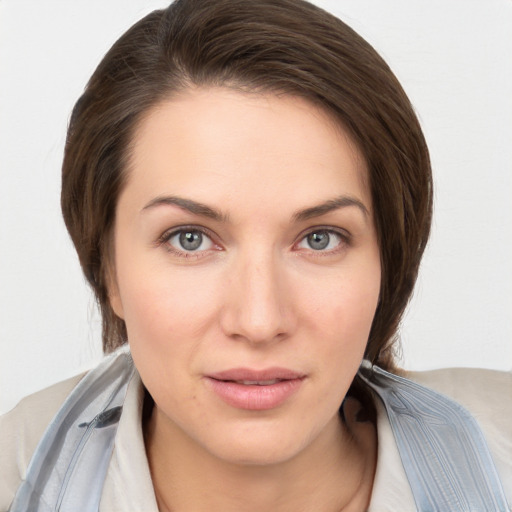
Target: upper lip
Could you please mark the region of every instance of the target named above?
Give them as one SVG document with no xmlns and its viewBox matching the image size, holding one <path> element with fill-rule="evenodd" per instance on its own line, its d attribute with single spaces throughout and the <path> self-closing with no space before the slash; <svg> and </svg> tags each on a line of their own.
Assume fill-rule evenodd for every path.
<svg viewBox="0 0 512 512">
<path fill-rule="evenodd" d="M 235 368 L 213 373 L 207 375 L 207 377 L 217 380 L 226 381 L 254 381 L 289 380 L 300 379 L 305 377 L 305 373 L 298 372 L 290 369 L 278 367 L 273 367 L 259 370 L 247 368 Z"/>
</svg>

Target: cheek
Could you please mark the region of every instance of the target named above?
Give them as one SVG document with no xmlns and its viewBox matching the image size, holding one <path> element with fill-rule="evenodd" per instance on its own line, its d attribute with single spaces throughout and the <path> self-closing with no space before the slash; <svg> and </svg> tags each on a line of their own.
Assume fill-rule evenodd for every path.
<svg viewBox="0 0 512 512">
<path fill-rule="evenodd" d="M 215 289 L 219 289 L 214 275 L 200 272 L 188 272 L 183 269 L 170 268 L 166 263 L 146 261 L 133 255 L 132 257 L 120 258 L 117 271 L 120 296 L 130 344 L 142 342 L 147 345 L 158 346 L 162 349 L 173 349 L 180 340 L 186 339 L 189 343 L 203 334 L 206 328 L 216 311 Z"/>
<path fill-rule="evenodd" d="M 310 300 L 315 302 L 315 313 L 311 318 L 311 325 L 315 324 L 316 330 L 315 335 L 318 348 L 318 375 L 322 375 L 322 387 L 327 413 L 339 407 L 340 397 L 346 394 L 363 358 L 378 301 L 380 286 L 380 266 L 368 267 L 365 272 L 350 274 L 352 275 L 332 279 L 328 293 L 318 293 L 310 296 Z"/>
<path fill-rule="evenodd" d="M 308 300 L 303 303 L 301 309 L 305 312 L 309 311 L 308 319 L 310 331 L 307 339 L 315 339 L 316 373 L 322 381 L 323 399 L 334 408 L 339 406 L 339 397 L 344 396 L 358 369 L 364 354 L 378 301 L 380 286 L 380 265 L 378 261 L 370 265 L 364 265 L 359 268 L 353 267 L 344 272 L 336 272 L 327 280 L 323 282 L 323 287 L 311 288 L 313 293 L 308 294 Z"/>
<path fill-rule="evenodd" d="M 148 266 L 144 272 L 139 270 L 142 265 L 128 265 L 119 269 L 120 290 L 129 343 L 133 358 L 145 384 L 157 401 L 164 403 L 168 401 L 175 403 L 175 397 L 171 392 L 178 384 L 182 389 L 182 393 L 190 399 L 193 399 L 193 389 L 188 387 L 191 383 L 187 376 L 187 371 L 193 368 L 215 319 L 217 315 L 216 306 L 218 301 L 214 300 L 212 290 L 217 287 L 212 278 L 208 281 L 202 276 L 187 275 L 182 272 Z"/>
<path fill-rule="evenodd" d="M 332 275 L 330 279 L 324 280 L 323 286 L 311 287 L 312 292 L 305 295 L 302 290 L 302 296 L 307 295 L 306 301 L 302 306 L 303 311 L 311 311 L 311 321 L 316 323 L 318 327 L 324 329 L 329 338 L 337 338 L 339 342 L 345 344 L 364 341 L 366 343 L 374 316 L 377 305 L 380 289 L 380 266 L 375 265 L 356 272 L 342 272 Z"/>
</svg>

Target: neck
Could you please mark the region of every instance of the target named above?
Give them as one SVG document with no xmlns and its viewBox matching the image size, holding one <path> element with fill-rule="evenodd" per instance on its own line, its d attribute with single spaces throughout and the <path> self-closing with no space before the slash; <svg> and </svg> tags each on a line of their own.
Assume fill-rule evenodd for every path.
<svg viewBox="0 0 512 512">
<path fill-rule="evenodd" d="M 353 405 L 344 411 L 348 422 L 344 423 L 337 417 L 326 427 L 324 432 L 299 454 L 289 460 L 272 464 L 241 464 L 219 459 L 194 442 L 178 427 L 169 421 L 156 406 L 146 426 L 146 449 L 160 512 L 204 511 L 213 512 L 255 512 L 260 510 L 315 512 L 362 511 L 368 506 L 376 463 L 376 433 L 372 424 L 356 422 L 357 406 Z"/>
</svg>

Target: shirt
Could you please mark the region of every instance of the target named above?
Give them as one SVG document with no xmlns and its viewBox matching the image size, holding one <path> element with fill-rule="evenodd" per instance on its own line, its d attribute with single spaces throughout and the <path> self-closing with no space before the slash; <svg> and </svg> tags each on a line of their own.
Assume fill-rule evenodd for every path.
<svg viewBox="0 0 512 512">
<path fill-rule="evenodd" d="M 406 377 L 442 393 L 459 402 L 473 414 L 485 436 L 506 493 L 508 502 L 512 502 L 512 374 L 488 370 L 464 369 L 446 369 L 427 372 L 407 372 Z M 142 409 L 144 389 L 139 376 L 136 371 L 129 384 L 100 503 L 100 512 L 158 512 L 143 440 L 142 423 Z M 0 511 L 7 511 L 17 489 L 25 475 L 32 455 L 45 429 L 66 397 L 80 379 L 80 375 L 39 392 L 24 399 L 10 412 L 0 418 Z M 414 511 L 416 507 L 385 410 L 382 404 L 376 399 L 377 415 L 378 453 L 377 466 L 369 512 Z"/>
</svg>

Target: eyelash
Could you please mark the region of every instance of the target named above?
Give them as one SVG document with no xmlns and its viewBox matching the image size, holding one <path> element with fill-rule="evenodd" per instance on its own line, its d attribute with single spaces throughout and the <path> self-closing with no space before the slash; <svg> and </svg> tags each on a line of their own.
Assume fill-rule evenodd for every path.
<svg viewBox="0 0 512 512">
<path fill-rule="evenodd" d="M 184 258 L 197 259 L 203 257 L 206 250 L 192 251 L 180 250 L 172 246 L 169 242 L 173 237 L 183 233 L 192 232 L 198 232 L 209 239 L 214 247 L 219 247 L 219 245 L 214 242 L 214 237 L 213 233 L 203 227 L 190 225 L 192 226 L 181 226 L 177 228 L 174 228 L 163 233 L 161 237 L 157 240 L 157 245 L 164 247 L 166 251 L 180 257 Z"/>
<path fill-rule="evenodd" d="M 301 243 L 309 236 L 316 233 L 326 233 L 330 236 L 334 235 L 339 238 L 339 243 L 335 248 L 328 250 L 315 250 L 312 248 L 306 249 L 309 255 L 313 254 L 316 257 L 326 257 L 338 254 L 351 245 L 352 239 L 351 235 L 347 231 L 340 229 L 336 229 L 330 226 L 315 226 L 310 228 L 309 228 L 298 237 L 298 241 L 294 243 L 294 247 Z"/>
<path fill-rule="evenodd" d="M 169 243 L 172 238 L 180 234 L 188 232 L 197 232 L 208 238 L 216 250 L 220 250 L 220 245 L 214 241 L 215 237 L 213 233 L 201 226 L 181 226 L 167 231 L 162 234 L 157 241 L 157 245 L 164 246 L 166 251 L 180 257 L 197 259 L 205 256 L 205 254 L 209 249 L 194 251 L 178 250 Z M 310 254 L 314 254 L 315 257 L 323 257 L 333 255 L 338 253 L 351 245 L 351 235 L 347 232 L 343 230 L 325 226 L 314 226 L 299 235 L 298 240 L 292 247 L 296 247 L 309 236 L 315 233 L 326 233 L 331 236 L 334 235 L 340 239 L 338 246 L 333 249 L 327 250 L 316 250 L 312 248 L 305 250 Z"/>
</svg>

